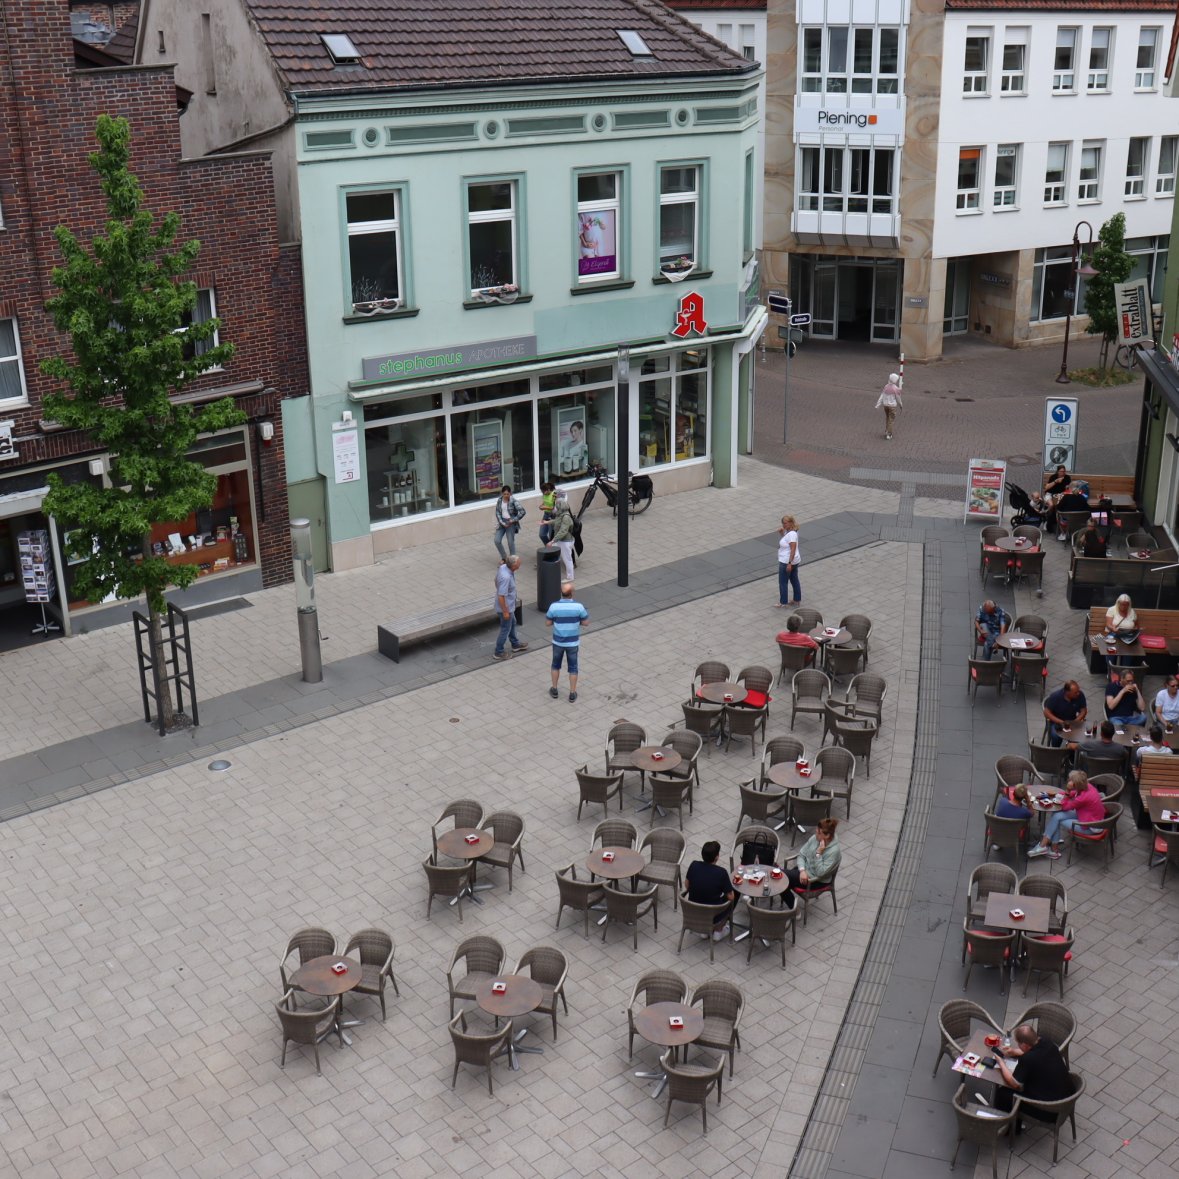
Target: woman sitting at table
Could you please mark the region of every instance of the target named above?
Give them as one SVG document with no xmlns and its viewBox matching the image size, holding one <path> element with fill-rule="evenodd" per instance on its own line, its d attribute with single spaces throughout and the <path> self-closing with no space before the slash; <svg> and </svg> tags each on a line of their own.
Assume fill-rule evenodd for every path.
<svg viewBox="0 0 1179 1179">
<path fill-rule="evenodd" d="M 1111 665 L 1105 692 L 1105 702 L 1106 714 L 1109 719 L 1123 726 L 1128 725 L 1145 726 L 1147 722 L 1146 705 L 1132 671 L 1119 671 L 1116 666 Z"/>
<path fill-rule="evenodd" d="M 791 895 L 796 887 L 812 888 L 826 883 L 839 866 L 841 859 L 841 850 L 835 833 L 839 821 L 833 818 L 827 818 L 819 821 L 814 834 L 804 844 L 798 854 L 796 867 L 786 869 Z"/>
<path fill-rule="evenodd" d="M 1071 483 L 1071 476 L 1063 465 L 1058 465 L 1053 475 L 1048 478 L 1044 486 L 1044 493 L 1056 496 L 1062 495 Z"/>
<path fill-rule="evenodd" d="M 1139 628 L 1136 612 L 1133 608 L 1130 596 L 1124 593 L 1117 598 L 1115 603 L 1107 610 L 1105 617 L 1105 627 L 1107 632 L 1137 632 Z"/>
<path fill-rule="evenodd" d="M 1098 822 L 1105 818 L 1104 804 L 1100 792 L 1089 781 L 1087 774 L 1075 769 L 1069 774 L 1066 791 L 1058 812 L 1052 814 L 1048 820 L 1043 838 L 1027 852 L 1029 857 L 1047 856 L 1052 859 L 1060 858 L 1059 843 L 1063 841 L 1063 831 L 1081 828 L 1083 833 L 1090 833 L 1085 829 L 1090 824 Z"/>
<path fill-rule="evenodd" d="M 1021 784 L 1013 787 L 1006 787 L 1001 790 L 994 811 L 996 816 L 1002 818 L 1030 819 L 1032 815 L 1032 800 L 1026 785 Z"/>
</svg>

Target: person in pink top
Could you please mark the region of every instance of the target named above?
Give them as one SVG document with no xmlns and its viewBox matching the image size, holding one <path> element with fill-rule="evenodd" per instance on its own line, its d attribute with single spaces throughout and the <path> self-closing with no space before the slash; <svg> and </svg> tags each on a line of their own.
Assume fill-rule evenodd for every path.
<svg viewBox="0 0 1179 1179">
<path fill-rule="evenodd" d="M 1074 771 L 1069 774 L 1066 792 L 1059 811 L 1051 815 L 1047 823 L 1043 839 L 1028 851 L 1028 857 L 1046 856 L 1057 860 L 1061 854 L 1056 848 L 1063 838 L 1063 830 L 1084 828 L 1105 818 L 1105 810 L 1101 794 L 1083 771 Z"/>
</svg>

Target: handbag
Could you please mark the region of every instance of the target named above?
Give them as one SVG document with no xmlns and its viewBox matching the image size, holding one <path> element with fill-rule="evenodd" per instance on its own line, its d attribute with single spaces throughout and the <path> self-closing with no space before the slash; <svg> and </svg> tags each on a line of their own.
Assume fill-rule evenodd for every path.
<svg viewBox="0 0 1179 1179">
<path fill-rule="evenodd" d="M 767 837 L 759 836 L 755 839 L 743 841 L 741 864 L 749 864 L 758 863 L 771 866 L 775 861 L 775 846 Z"/>
<path fill-rule="evenodd" d="M 574 550 L 577 555 L 581 556 L 584 550 L 584 546 L 582 538 L 582 525 L 580 521 L 575 519 L 573 522 L 573 534 Z"/>
</svg>

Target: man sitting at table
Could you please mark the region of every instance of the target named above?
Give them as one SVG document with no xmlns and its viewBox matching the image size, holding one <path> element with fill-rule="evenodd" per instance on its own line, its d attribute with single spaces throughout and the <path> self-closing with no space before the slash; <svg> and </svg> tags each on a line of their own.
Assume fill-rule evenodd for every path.
<svg viewBox="0 0 1179 1179">
<path fill-rule="evenodd" d="M 1074 727 L 1079 731 L 1087 715 L 1087 705 L 1085 697 L 1078 683 L 1074 680 L 1067 680 L 1062 687 L 1048 696 L 1043 705 L 1043 712 L 1049 727 L 1049 743 L 1057 748 L 1064 742 L 1059 730 L 1062 726 Z"/>
<path fill-rule="evenodd" d="M 1022 783 L 1013 787 L 1004 787 L 1000 792 L 995 807 L 994 813 L 997 817 L 1004 818 L 1030 819 L 1032 815 L 1032 799 L 1027 786 Z"/>
<path fill-rule="evenodd" d="M 1058 525 L 1062 530 L 1058 532 L 1058 539 L 1063 541 L 1068 539 L 1068 533 L 1064 530 L 1064 523 L 1060 518 L 1060 514 L 1075 512 L 1089 512 L 1088 491 L 1082 492 L 1079 486 L 1071 487 L 1056 500 L 1055 507 Z"/>
<path fill-rule="evenodd" d="M 1097 737 L 1091 737 L 1075 743 L 1069 742 L 1070 746 L 1078 756 L 1077 764 L 1084 766 L 1089 756 L 1105 760 L 1125 760 L 1125 748 L 1115 741 L 1116 727 L 1112 721 L 1106 720 L 1101 723 Z"/>
<path fill-rule="evenodd" d="M 1163 729 L 1157 723 L 1149 730 L 1149 743 L 1141 746 L 1134 752 L 1134 760 L 1136 764 L 1136 772 L 1141 770 L 1141 759 L 1144 754 L 1157 755 L 1172 755 L 1174 751 L 1164 743 Z"/>
<path fill-rule="evenodd" d="M 1010 625 L 1010 618 L 993 600 L 987 599 L 977 611 L 975 621 L 976 633 L 983 646 L 985 659 L 991 659 L 996 640 L 1001 635 L 1006 632 Z"/>
<path fill-rule="evenodd" d="M 776 635 L 776 642 L 781 646 L 791 646 L 809 649 L 807 661 L 808 666 L 813 664 L 816 650 L 819 644 L 808 634 L 802 631 L 800 621 L 797 615 L 791 615 L 786 624 L 786 630 Z"/>
<path fill-rule="evenodd" d="M 1142 726 L 1147 724 L 1146 705 L 1132 671 L 1127 670 L 1119 672 L 1116 666 L 1111 666 L 1105 692 L 1105 705 L 1108 718 L 1121 726 L 1129 725 Z"/>
<path fill-rule="evenodd" d="M 1103 558 L 1107 556 L 1108 544 L 1107 538 L 1098 528 L 1096 518 L 1091 515 L 1083 531 L 1080 543 L 1080 555 L 1087 558 Z"/>
<path fill-rule="evenodd" d="M 1053 1102 L 1069 1097 L 1074 1092 L 1068 1069 L 1057 1045 L 1045 1037 L 1041 1037 L 1031 1025 L 1025 1024 L 1016 1028 L 1013 1034 L 1014 1042 L 1010 1048 L 995 1050 L 997 1065 L 1006 1087 L 996 1089 L 995 1106 L 1008 1113 L 1012 1108 L 1016 1094 L 1031 1101 Z M 1021 1111 L 1043 1122 L 1054 1122 L 1057 1115 L 1029 1107 L 1021 1107 Z M 1013 1069 L 1008 1063 L 1008 1058 L 1015 1061 Z"/>
<path fill-rule="evenodd" d="M 1174 676 L 1169 676 L 1165 682 L 1165 686 L 1157 693 L 1152 705 L 1152 710 L 1155 723 L 1165 726 L 1172 726 L 1179 722 L 1179 680 Z"/>
<path fill-rule="evenodd" d="M 1083 834 L 1090 833 L 1089 825 L 1103 820 L 1106 816 L 1101 794 L 1083 771 L 1075 770 L 1069 773 L 1065 795 L 1060 804 L 1060 810 L 1050 815 L 1046 825 L 1043 838 L 1027 852 L 1029 858 L 1044 856 L 1053 859 L 1059 859 L 1061 854 L 1057 845 L 1063 841 L 1063 831 L 1080 829 Z"/>
<path fill-rule="evenodd" d="M 694 903 L 709 905 L 717 905 L 727 901 L 729 906 L 714 918 L 713 940 L 721 941 L 728 930 L 728 918 L 736 902 L 736 895 L 727 871 L 716 863 L 720 853 L 720 844 L 716 841 L 708 841 L 701 847 L 701 859 L 693 862 L 688 868 L 685 878 L 686 887 L 682 895 Z"/>
</svg>

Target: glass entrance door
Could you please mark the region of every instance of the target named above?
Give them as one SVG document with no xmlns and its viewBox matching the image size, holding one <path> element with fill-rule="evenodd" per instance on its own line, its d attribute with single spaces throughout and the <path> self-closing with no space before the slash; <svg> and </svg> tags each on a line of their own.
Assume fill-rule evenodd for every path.
<svg viewBox="0 0 1179 1179">
<path fill-rule="evenodd" d="M 873 290 L 871 340 L 890 342 L 898 338 L 900 290 L 900 266 L 897 262 L 877 260 L 873 269 Z"/>
<path fill-rule="evenodd" d="M 818 338 L 836 339 L 836 310 L 837 304 L 836 293 L 838 267 L 835 259 L 819 258 L 815 262 L 813 281 L 811 334 Z"/>
<path fill-rule="evenodd" d="M 947 259 L 947 265 L 944 310 L 943 335 L 967 333 L 969 326 L 969 298 L 970 276 L 969 263 L 963 259 Z"/>
</svg>

